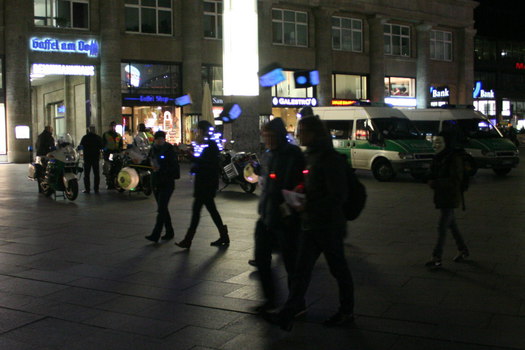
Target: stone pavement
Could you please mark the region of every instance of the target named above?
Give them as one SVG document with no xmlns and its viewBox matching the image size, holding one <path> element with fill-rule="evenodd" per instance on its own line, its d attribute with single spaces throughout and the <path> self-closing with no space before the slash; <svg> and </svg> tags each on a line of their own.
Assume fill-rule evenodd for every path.
<svg viewBox="0 0 525 350">
<path fill-rule="evenodd" d="M 154 200 L 139 194 L 129 195 L 103 191 L 98 195 L 80 195 L 76 201 L 46 198 L 37 193 L 36 184 L 26 179 L 27 165 L 0 164 L 0 349 L 192 349 L 196 350 L 215 349 L 293 349 L 310 350 L 389 349 L 393 350 L 446 349 L 488 350 L 493 349 L 525 349 L 525 192 L 523 183 L 525 168 L 523 163 L 505 178 L 497 178 L 489 171 L 480 171 L 467 193 L 467 212 L 458 212 L 460 226 L 471 250 L 472 259 L 464 263 L 452 263 L 455 251 L 451 238 L 447 241 L 443 271 L 430 272 L 423 265 L 430 255 L 436 235 L 437 212 L 433 207 L 429 188 L 403 175 L 391 183 L 378 183 L 366 172 L 358 172 L 369 193 L 369 201 L 363 216 L 348 225 L 347 252 L 356 287 L 356 327 L 325 328 L 320 323 L 338 308 L 336 286 L 322 258 L 318 261 L 308 295 L 309 311 L 305 319 L 297 322 L 292 332 L 284 332 L 251 314 L 249 309 L 260 302 L 255 269 L 246 264 L 253 254 L 253 231 L 258 196 L 242 193 L 239 187 L 227 187 L 217 198 L 218 207 L 231 232 L 232 244 L 227 250 L 208 246 L 218 235 L 205 210 L 192 250 L 184 251 L 170 243 L 151 244 L 142 237 L 150 233 L 155 217 Z M 180 240 L 189 223 L 191 203 L 191 182 L 185 174 L 178 184 L 170 206 L 176 228 L 176 240 Z M 284 273 L 276 257 L 276 269 L 284 286 Z"/>
</svg>

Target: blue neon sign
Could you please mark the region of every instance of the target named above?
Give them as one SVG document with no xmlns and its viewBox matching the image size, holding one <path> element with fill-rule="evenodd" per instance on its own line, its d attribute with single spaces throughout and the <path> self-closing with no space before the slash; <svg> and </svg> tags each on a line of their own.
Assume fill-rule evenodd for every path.
<svg viewBox="0 0 525 350">
<path fill-rule="evenodd" d="M 83 40 L 69 41 L 57 39 L 49 38 L 40 38 L 34 37 L 30 39 L 30 49 L 34 51 L 47 52 L 76 53 L 80 53 L 85 54 L 89 57 L 98 57 L 99 53 L 99 45 L 97 41 L 92 39 L 87 41 Z"/>
</svg>

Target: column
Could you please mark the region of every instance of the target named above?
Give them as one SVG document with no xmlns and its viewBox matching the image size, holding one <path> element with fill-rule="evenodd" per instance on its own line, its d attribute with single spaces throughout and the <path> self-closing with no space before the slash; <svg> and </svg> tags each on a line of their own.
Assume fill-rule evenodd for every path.
<svg viewBox="0 0 525 350">
<path fill-rule="evenodd" d="M 458 45 L 459 49 L 458 56 L 459 74 L 458 79 L 458 104 L 472 104 L 473 102 L 472 94 L 474 85 L 474 37 L 477 31 L 471 27 L 468 27 L 458 32 Z"/>
<path fill-rule="evenodd" d="M 182 77 L 183 94 L 187 93 L 191 94 L 192 100 L 192 105 L 184 106 L 184 113 L 201 113 L 203 89 L 202 82 L 202 44 L 204 32 L 203 23 L 203 2 L 192 0 L 182 0 L 182 22 L 183 54 Z"/>
<path fill-rule="evenodd" d="M 316 63 L 316 67 L 319 72 L 320 81 L 317 90 L 317 97 L 319 106 L 330 106 L 332 98 L 332 79 L 333 53 L 331 36 L 332 24 L 331 18 L 335 10 L 330 8 L 323 8 L 319 7 L 314 9 L 315 27 L 315 41 Z"/>
<path fill-rule="evenodd" d="M 369 18 L 368 22 L 370 27 L 369 31 L 370 35 L 369 41 L 370 59 L 370 79 L 369 83 L 370 89 L 370 100 L 373 102 L 384 102 L 384 85 L 385 69 L 384 46 L 384 36 L 383 25 L 386 19 L 378 15 L 376 15 Z"/>
<path fill-rule="evenodd" d="M 27 148 L 35 143 L 38 130 L 31 130 L 32 139 L 15 139 L 15 126 L 23 125 L 32 127 L 31 115 L 31 99 L 29 75 L 30 71 L 29 60 L 29 35 L 33 20 L 33 1 L 29 0 L 4 1 L 5 39 L 5 76 L 7 133 L 7 154 L 9 162 L 18 163 L 26 163 L 31 159 Z"/>
<path fill-rule="evenodd" d="M 122 105 L 121 86 L 121 49 L 120 38 L 122 30 L 121 19 L 124 8 L 124 4 L 123 0 L 115 0 L 111 1 L 101 1 L 99 14 L 100 26 L 101 47 L 100 52 L 101 57 L 100 62 L 100 104 L 101 116 L 99 118 L 101 125 L 96 125 L 98 133 L 106 130 L 111 120 L 121 124 L 121 109 Z"/>
<path fill-rule="evenodd" d="M 417 108 L 428 108 L 429 86 L 428 70 L 430 55 L 430 31 L 433 25 L 424 23 L 416 26 L 417 36 L 417 62 L 416 85 Z"/>
</svg>

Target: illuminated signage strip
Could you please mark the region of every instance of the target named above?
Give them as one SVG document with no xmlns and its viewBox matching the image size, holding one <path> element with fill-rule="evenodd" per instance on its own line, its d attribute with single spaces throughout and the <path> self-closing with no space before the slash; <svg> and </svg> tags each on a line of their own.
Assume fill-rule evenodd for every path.
<svg viewBox="0 0 525 350">
<path fill-rule="evenodd" d="M 408 98 L 392 97 L 388 97 L 386 98 L 385 99 L 385 103 L 390 104 L 395 107 L 415 107 L 417 106 L 417 102 L 416 98 Z"/>
<path fill-rule="evenodd" d="M 448 88 L 439 88 L 431 87 L 430 90 L 431 98 L 437 99 L 440 98 L 449 98 L 450 96 L 450 92 Z"/>
<path fill-rule="evenodd" d="M 295 98 L 277 97 L 273 97 L 272 99 L 272 103 L 274 107 L 288 107 L 293 106 L 297 107 L 306 106 L 317 106 L 317 102 L 316 98 Z"/>
<path fill-rule="evenodd" d="M 332 100 L 331 103 L 332 106 L 350 106 L 355 104 L 359 101 L 355 100 Z"/>
<path fill-rule="evenodd" d="M 37 64 L 32 64 L 32 71 L 31 75 L 35 76 L 58 75 L 70 75 L 87 76 L 91 76 L 95 75 L 95 66 L 91 65 L 73 65 L 51 64 Z"/>
<path fill-rule="evenodd" d="M 99 53 L 99 46 L 97 40 L 91 40 L 87 41 L 83 40 L 69 41 L 52 38 L 40 38 L 34 37 L 30 39 L 30 49 L 34 51 L 49 52 L 72 53 L 80 53 L 85 54 L 89 57 L 98 57 Z"/>
</svg>

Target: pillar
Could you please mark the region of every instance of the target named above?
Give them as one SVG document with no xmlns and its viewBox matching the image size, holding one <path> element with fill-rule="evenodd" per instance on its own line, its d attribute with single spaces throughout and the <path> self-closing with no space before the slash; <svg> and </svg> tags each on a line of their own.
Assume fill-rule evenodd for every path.
<svg viewBox="0 0 525 350">
<path fill-rule="evenodd" d="M 424 23 L 416 26 L 417 36 L 417 63 L 416 82 L 416 86 L 417 108 L 427 108 L 429 103 L 428 101 L 429 97 L 429 81 L 428 74 L 430 54 L 430 32 L 432 25 Z"/>
<path fill-rule="evenodd" d="M 29 0 L 4 1 L 5 39 L 5 46 L 6 50 L 5 59 L 5 76 L 7 135 L 7 156 L 9 162 L 18 163 L 26 163 L 31 159 L 27 147 L 35 144 L 34 136 L 38 134 L 38 130 L 31 130 L 32 139 L 15 139 L 15 126 L 22 125 L 32 127 L 31 112 L 31 98 L 29 74 L 30 70 L 29 61 L 29 39 L 30 29 L 33 23 L 33 1 Z"/>
<path fill-rule="evenodd" d="M 458 81 L 458 104 L 473 104 L 473 99 L 472 95 L 474 84 L 474 37 L 477 31 L 471 27 L 468 27 L 458 32 L 458 63 L 459 67 L 458 72 L 459 72 Z"/>
<path fill-rule="evenodd" d="M 384 36 L 383 25 L 386 19 L 378 15 L 376 15 L 369 18 L 368 22 L 369 24 L 369 47 L 370 53 L 369 57 L 370 67 L 369 69 L 370 73 L 370 79 L 369 83 L 370 89 L 370 100 L 373 102 L 384 102 L 384 88 L 385 68 L 384 45 Z"/>
<path fill-rule="evenodd" d="M 320 81 L 317 90 L 317 97 L 319 106 L 330 106 L 332 98 L 332 77 L 333 57 L 332 42 L 331 38 L 332 24 L 331 18 L 335 10 L 330 8 L 320 7 L 314 9 L 315 25 L 315 42 L 316 64 L 316 68 L 319 72 Z"/>
</svg>

